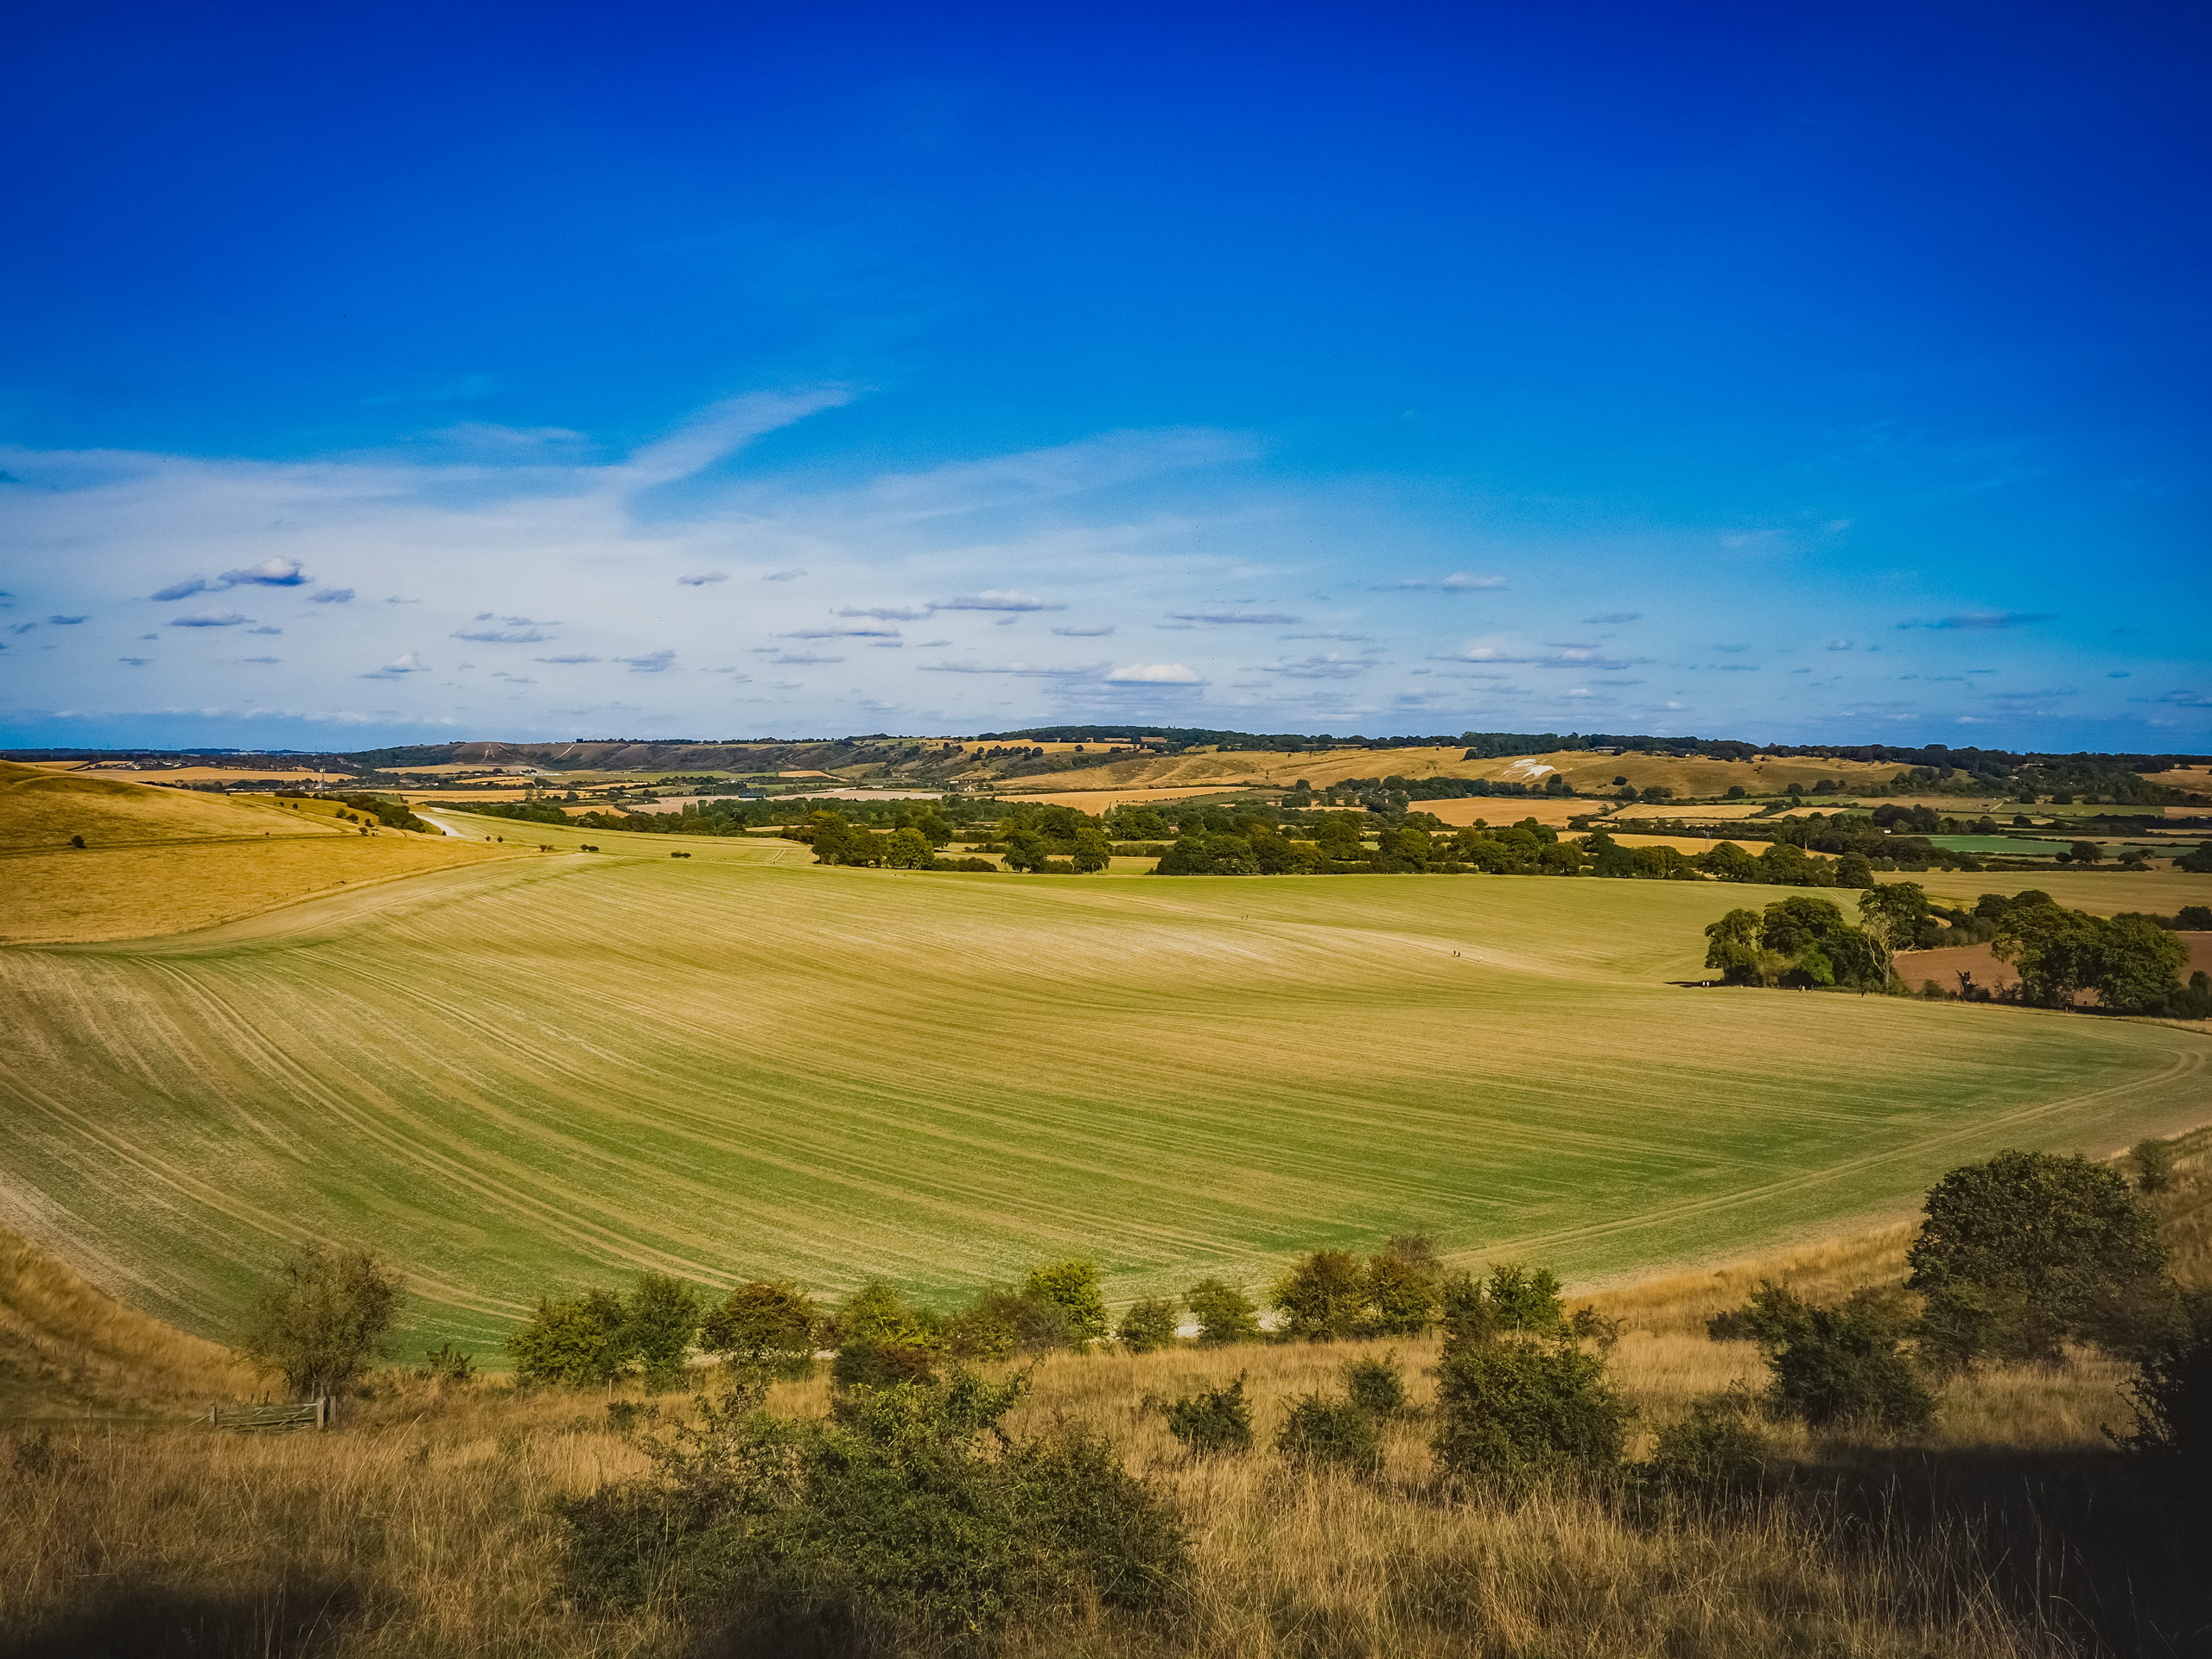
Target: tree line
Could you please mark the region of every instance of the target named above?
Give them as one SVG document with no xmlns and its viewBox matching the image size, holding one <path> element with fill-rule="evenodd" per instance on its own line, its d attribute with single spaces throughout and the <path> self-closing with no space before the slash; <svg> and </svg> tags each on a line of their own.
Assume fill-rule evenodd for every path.
<svg viewBox="0 0 2212 1659">
<path fill-rule="evenodd" d="M 2178 975 L 2189 960 L 2188 948 L 2164 918 L 2133 912 L 2103 918 L 2061 906 L 2042 890 L 1982 896 L 1970 912 L 1934 906 L 1916 883 L 1873 885 L 1859 895 L 1856 925 L 1831 901 L 1804 893 L 1777 900 L 1758 910 L 1735 907 L 1706 928 L 1706 966 L 1729 985 L 1892 991 L 1904 989 L 1894 963 L 1897 950 L 1942 945 L 1954 934 L 1965 943 L 1989 942 L 1997 958 L 2012 967 L 2018 982 L 2004 992 L 1988 989 L 1985 995 L 2038 1007 L 2069 1007 L 2082 991 L 2095 991 L 2100 1007 L 2114 1013 L 2199 1019 L 2212 1010 L 2206 975 L 2199 971 L 2184 988 Z"/>
</svg>

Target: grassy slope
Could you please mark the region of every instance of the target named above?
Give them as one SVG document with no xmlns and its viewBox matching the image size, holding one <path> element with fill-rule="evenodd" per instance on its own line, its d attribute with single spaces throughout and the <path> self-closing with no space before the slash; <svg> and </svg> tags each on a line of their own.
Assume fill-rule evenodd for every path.
<svg viewBox="0 0 2212 1659">
<path fill-rule="evenodd" d="M 183 939 L 0 952 L 0 1117 L 11 1140 L 0 1206 L 139 1302 L 202 1332 L 226 1329 L 251 1279 L 289 1236 L 313 1230 L 385 1245 L 417 1279 L 417 1338 L 488 1344 L 539 1291 L 657 1266 L 714 1282 L 771 1270 L 835 1290 L 871 1274 L 949 1294 L 1057 1252 L 1096 1252 L 1118 1294 L 1215 1270 L 1257 1279 L 1292 1250 L 1417 1227 L 1465 1255 L 1539 1255 L 1585 1281 L 1726 1254 L 1904 1209 L 1936 1172 L 2002 1143 L 2107 1148 L 2202 1116 L 2205 1039 L 2156 1026 L 1891 1000 L 1682 989 L 1705 921 L 1764 892 L 1694 885 L 1384 877 L 1227 882 L 936 876 L 814 868 L 797 847 L 693 839 L 678 861 L 666 839 L 598 833 L 602 856 L 517 859 L 324 899 Z"/>
<path fill-rule="evenodd" d="M 498 845 L 379 829 L 365 836 L 326 801 L 281 807 L 271 797 L 219 797 L 0 762 L 0 873 L 9 899 L 0 916 L 0 943 L 134 938 L 207 926 L 341 887 L 378 882 L 501 855 Z M 88 843 L 83 850 L 67 845 L 79 834 Z"/>
</svg>

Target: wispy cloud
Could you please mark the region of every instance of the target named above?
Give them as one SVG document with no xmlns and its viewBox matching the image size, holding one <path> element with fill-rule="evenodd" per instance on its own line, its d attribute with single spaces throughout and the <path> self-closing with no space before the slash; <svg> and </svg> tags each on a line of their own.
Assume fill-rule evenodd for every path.
<svg viewBox="0 0 2212 1659">
<path fill-rule="evenodd" d="M 1934 630 L 1989 632 L 2007 630 L 2035 623 L 2055 620 L 2056 613 L 2005 611 L 1957 613 L 1932 621 L 1907 620 L 1896 625 L 1901 629 L 1926 628 Z"/>
<path fill-rule="evenodd" d="M 963 663 L 955 661 L 920 664 L 920 671 L 965 675 L 1008 676 L 1025 677 L 1059 678 L 1094 676 L 1098 672 L 1098 664 L 1068 666 L 1027 664 L 1020 661 L 1001 664 Z"/>
<path fill-rule="evenodd" d="M 1071 626 L 1054 626 L 1050 631 L 1053 635 L 1070 638 L 1101 638 L 1111 635 L 1116 631 L 1112 625 L 1078 627 Z"/>
<path fill-rule="evenodd" d="M 429 665 L 422 661 L 417 653 L 410 652 L 403 654 L 378 669 L 361 675 L 363 678 L 378 680 L 396 680 L 411 674 L 429 671 Z"/>
<path fill-rule="evenodd" d="M 1421 591 L 1459 592 L 1502 589 L 1507 586 L 1506 578 L 1492 575 L 1478 575 L 1463 572 L 1456 572 L 1439 579 L 1414 578 L 1374 586 L 1373 591 Z"/>
<path fill-rule="evenodd" d="M 88 614 L 68 615 L 57 613 L 50 615 L 47 620 L 51 624 L 58 626 L 74 626 L 81 624 L 88 620 Z"/>
<path fill-rule="evenodd" d="M 203 612 L 172 619 L 168 626 L 175 627 L 201 628 L 235 626 L 247 623 L 253 620 L 233 610 Z"/>
<path fill-rule="evenodd" d="M 1166 613 L 1172 620 L 1212 626 L 1295 625 L 1303 620 L 1300 616 L 1277 612 L 1253 610 L 1212 610 L 1209 611 L 1176 611 Z"/>
<path fill-rule="evenodd" d="M 857 607 L 847 605 L 831 613 L 842 618 L 889 620 L 915 620 L 927 619 L 931 613 L 931 608 L 925 607 L 889 606 Z"/>
<path fill-rule="evenodd" d="M 349 587 L 326 589 L 311 596 L 313 602 L 322 604 L 340 604 L 351 602 L 355 596 L 355 590 Z"/>
<path fill-rule="evenodd" d="M 664 648 L 647 653 L 626 657 L 617 657 L 613 660 L 625 664 L 634 673 L 658 673 L 664 671 L 675 663 L 677 654 L 672 649 Z"/>
<path fill-rule="evenodd" d="M 583 654 L 565 654 L 554 656 L 543 656 L 532 658 L 537 663 L 549 664 L 574 665 L 598 663 L 601 658 L 594 655 Z"/>
<path fill-rule="evenodd" d="M 957 596 L 932 603 L 931 609 L 957 612 L 1031 613 L 1065 610 L 1065 604 L 1050 602 L 1036 596 L 1010 590 L 986 590 L 980 593 Z"/>
<path fill-rule="evenodd" d="M 1205 683 L 1205 677 L 1186 664 L 1178 662 L 1160 664 L 1132 664 L 1112 671 L 1105 677 L 1107 683 L 1122 685 L 1198 685 Z"/>
<path fill-rule="evenodd" d="M 680 575 L 676 579 L 679 584 L 693 587 L 701 587 L 725 582 L 729 579 L 727 572 L 716 571 L 707 571 Z"/>
</svg>

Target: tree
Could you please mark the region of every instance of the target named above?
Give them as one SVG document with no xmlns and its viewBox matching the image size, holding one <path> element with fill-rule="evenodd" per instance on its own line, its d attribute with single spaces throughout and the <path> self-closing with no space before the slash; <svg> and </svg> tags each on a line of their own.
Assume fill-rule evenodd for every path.
<svg viewBox="0 0 2212 1659">
<path fill-rule="evenodd" d="M 1105 835 L 1098 828 L 1087 826 L 1077 831 L 1074 838 L 1072 861 L 1076 869 L 1082 873 L 1094 873 L 1108 868 L 1111 855 L 1111 847 Z"/>
<path fill-rule="evenodd" d="M 703 1318 L 698 1332 L 701 1348 L 742 1366 L 772 1375 L 801 1376 L 810 1367 L 822 1319 L 812 1298 L 796 1286 L 783 1281 L 751 1281 L 736 1287 Z"/>
<path fill-rule="evenodd" d="M 2167 1256 L 2154 1220 L 2116 1170 L 2071 1155 L 2005 1150 L 1986 1161 L 1949 1171 L 1927 1194 L 1921 1229 L 1907 1255 L 1912 1272 L 1906 1287 L 1925 1296 L 1923 1351 L 1941 1364 L 1965 1368 L 1986 1357 L 2041 1363 L 2055 1362 L 2068 1338 L 2119 1342 L 2130 1313 L 2160 1294 Z"/>
<path fill-rule="evenodd" d="M 1725 881 L 1748 883 L 1760 880 L 1761 874 L 1758 861 L 1734 842 L 1724 840 L 1704 855 L 1705 867 L 1716 879 Z"/>
<path fill-rule="evenodd" d="M 1184 1300 L 1199 1326 L 1198 1342 L 1201 1346 L 1222 1346 L 1255 1341 L 1260 1334 L 1258 1311 L 1250 1300 L 1240 1290 L 1215 1277 L 1194 1285 Z"/>
<path fill-rule="evenodd" d="M 610 1291 L 596 1290 L 568 1298 L 542 1298 L 531 1314 L 505 1339 L 505 1349 L 515 1359 L 518 1379 L 521 1383 L 573 1387 L 610 1385 L 629 1361 L 624 1311 L 620 1299 Z"/>
<path fill-rule="evenodd" d="M 1023 1294 L 1058 1309 L 1065 1319 L 1070 1339 L 1078 1349 L 1089 1341 L 1104 1338 L 1108 1330 L 1107 1313 L 1099 1287 L 1096 1264 L 1088 1260 L 1077 1258 L 1033 1268 L 1028 1276 Z"/>
<path fill-rule="evenodd" d="M 1918 884 L 1904 882 L 1874 885 L 1870 882 L 1858 901 L 1862 931 L 1868 942 L 1881 978 L 1885 984 L 1893 972 L 1892 953 L 1900 944 L 1910 944 L 1929 913 L 1925 892 Z"/>
<path fill-rule="evenodd" d="M 2181 939 L 2144 915 L 2123 915 L 2104 919 L 2098 927 L 2095 957 L 2088 981 L 2102 1006 L 2120 1013 L 2145 1014 L 2159 1011 L 2177 987 L 2179 971 L 2189 963 L 2189 949 Z"/>
<path fill-rule="evenodd" d="M 1340 1339 L 1355 1335 L 1363 1322 L 1368 1301 L 1368 1281 L 1357 1259 L 1346 1251 L 1332 1249 L 1313 1252 L 1296 1263 L 1275 1283 L 1270 1301 L 1281 1315 L 1281 1329 L 1290 1336 L 1314 1342 Z"/>
<path fill-rule="evenodd" d="M 312 1242 L 297 1247 L 280 1265 L 274 1279 L 261 1289 L 250 1310 L 240 1348 L 260 1368 L 282 1375 L 288 1388 L 304 1397 L 329 1394 L 360 1377 L 382 1346 L 405 1295 L 402 1276 L 370 1251 L 340 1249 Z"/>
<path fill-rule="evenodd" d="M 1720 971 L 1724 982 L 1731 984 L 1755 984 L 1763 982 L 1764 970 L 1760 946 L 1761 915 L 1750 908 L 1735 908 L 1704 930 L 1709 942 L 1704 965 Z"/>
<path fill-rule="evenodd" d="M 2072 861 L 2087 864 L 2094 864 L 2101 861 L 2104 852 L 2099 844 L 2092 842 L 2077 840 L 2072 842 L 2069 849 Z"/>
<path fill-rule="evenodd" d="M 885 866 L 891 868 L 926 869 L 932 866 L 934 853 L 925 836 L 918 829 L 908 827 L 895 830 L 887 839 L 883 859 Z"/>
<path fill-rule="evenodd" d="M 1999 922 L 1992 952 L 2015 969 L 2026 1001 L 2046 1007 L 2071 1003 L 2075 993 L 2093 984 L 2099 968 L 2100 927 L 2095 918 L 2044 899 L 2041 903 L 2028 902 L 2029 894 L 2017 895 Z"/>
<path fill-rule="evenodd" d="M 1565 1314 L 1558 1277 L 1548 1268 L 1530 1268 L 1516 1262 L 1492 1265 L 1485 1289 L 1485 1299 L 1497 1328 L 1552 1335 L 1564 1329 Z"/>
</svg>

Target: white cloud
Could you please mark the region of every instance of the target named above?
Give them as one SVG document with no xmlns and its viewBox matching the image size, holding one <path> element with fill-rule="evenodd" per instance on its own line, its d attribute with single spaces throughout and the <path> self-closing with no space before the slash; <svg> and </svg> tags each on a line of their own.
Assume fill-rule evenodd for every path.
<svg viewBox="0 0 2212 1659">
<path fill-rule="evenodd" d="M 1191 667 L 1179 662 L 1159 664 L 1134 663 L 1106 675 L 1107 683 L 1112 684 L 1200 684 L 1205 683 L 1204 677 Z"/>
<path fill-rule="evenodd" d="M 977 594 L 958 596 L 932 603 L 931 609 L 950 611 L 1027 613 L 1063 610 L 1068 607 L 1064 604 L 1048 602 L 1033 595 L 1007 590 L 988 590 Z"/>
<path fill-rule="evenodd" d="M 671 649 L 664 648 L 647 653 L 626 657 L 618 657 L 613 660 L 626 664 L 634 673 L 657 673 L 664 671 L 675 663 L 677 653 Z"/>
<path fill-rule="evenodd" d="M 350 602 L 355 596 L 355 590 L 350 587 L 327 589 L 311 596 L 313 602 L 323 604 L 340 604 Z"/>
</svg>

